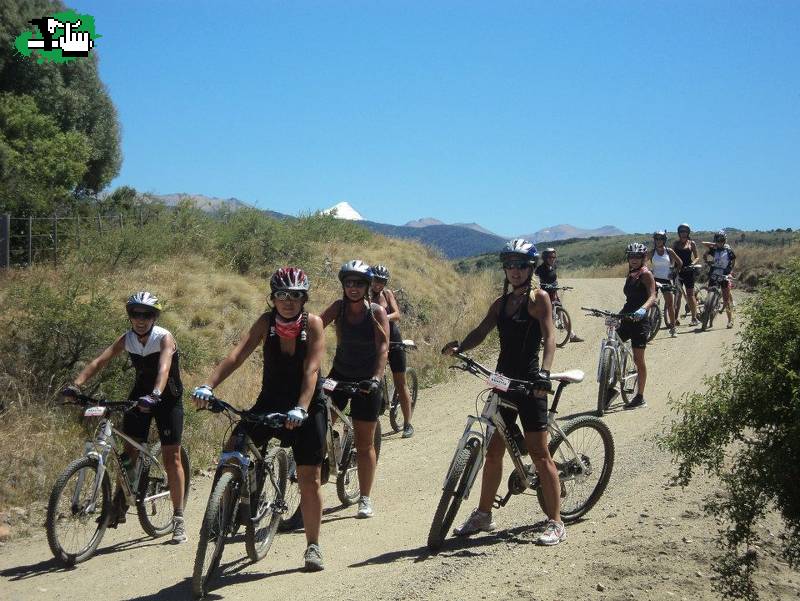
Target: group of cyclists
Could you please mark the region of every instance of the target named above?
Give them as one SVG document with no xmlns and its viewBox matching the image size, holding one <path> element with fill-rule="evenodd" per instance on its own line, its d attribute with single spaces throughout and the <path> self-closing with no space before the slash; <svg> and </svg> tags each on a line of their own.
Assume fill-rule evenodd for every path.
<svg viewBox="0 0 800 601">
<path fill-rule="evenodd" d="M 307 547 L 303 558 L 307 571 L 324 569 L 319 537 L 322 514 L 321 465 L 325 458 L 327 415 L 321 372 L 325 349 L 324 329 L 334 322 L 337 344 L 329 379 L 357 383 L 359 393 L 353 396 L 337 391 L 327 393 L 342 411 L 348 402 L 354 426 L 360 496 L 356 518 L 371 518 L 375 511 L 370 495 L 376 472 L 375 430 L 382 403 L 381 381 L 388 361 L 404 415 L 403 439 L 413 436 L 411 396 L 405 379 L 406 361 L 402 345 L 390 345 L 402 340 L 398 325 L 402 315 L 395 296 L 388 287 L 389 269 L 354 259 L 343 264 L 338 273 L 343 293 L 318 315 L 306 311 L 311 282 L 301 268 L 281 267 L 270 277 L 269 310 L 258 317 L 233 350 L 216 366 L 204 384 L 195 388 L 192 395 L 196 408 L 203 409 L 214 399 L 214 392 L 260 345 L 263 353 L 262 387 L 251 412 L 259 413 L 281 412 L 287 415 L 284 429 L 239 422 L 224 445 L 227 452 L 240 449 L 246 433 L 258 446 L 275 437 L 292 449 L 295 458 Z M 550 374 L 555 348 L 552 302 L 557 301 L 556 249 L 544 250 L 542 264 L 536 267 L 540 256 L 534 243 L 518 238 L 507 243 L 499 255 L 504 275 L 503 293 L 491 303 L 483 320 L 461 341 L 448 344 L 441 352 L 451 354 L 476 348 L 494 328 L 499 333 L 500 349 L 496 372 L 534 384 L 529 394 L 501 392 L 519 408 L 516 412 L 504 408 L 506 423 L 513 423 L 519 413 L 526 445 L 540 478 L 548 520 L 538 543 L 555 546 L 567 537 L 560 515 L 560 490 L 557 470 L 548 450 L 547 395 L 552 389 Z M 61 394 L 72 397 L 114 357 L 126 351 L 137 374 L 129 398 L 138 407 L 124 417 L 123 431 L 136 440 L 146 440 L 151 420 L 156 419 L 174 509 L 172 542 L 181 543 L 187 540 L 183 511 L 184 476 L 179 454 L 183 422 L 182 392 L 178 347 L 171 333 L 156 324 L 163 304 L 150 292 L 136 292 L 125 303 L 131 327 L 87 366 Z M 621 339 L 631 341 L 639 377 L 637 393 L 627 407 L 643 407 L 647 373 L 644 358 L 648 335 L 647 311 L 656 301 L 656 282 L 669 282 L 673 274 L 684 288 L 693 323 L 698 323 L 693 282 L 699 255 L 688 224 L 681 224 L 671 249 L 664 231 L 655 232 L 653 250 L 638 241 L 627 245 L 628 274 L 623 287 L 625 303 L 620 312 L 627 315 L 618 330 Z M 478 506 L 454 532 L 461 537 L 497 528 L 490 511 L 502 478 L 504 445 L 497 432 L 488 445 Z M 703 242 L 713 272 L 729 275 L 735 264 L 735 256 L 721 230 L 712 242 Z M 116 494 L 111 526 L 124 522 L 126 510 L 124 495 Z M 678 322 L 676 305 L 665 292 L 668 324 L 673 335 Z M 730 328 L 732 321 L 730 288 L 723 285 Z M 125 453 L 135 461 L 136 449 L 126 447 Z"/>
</svg>

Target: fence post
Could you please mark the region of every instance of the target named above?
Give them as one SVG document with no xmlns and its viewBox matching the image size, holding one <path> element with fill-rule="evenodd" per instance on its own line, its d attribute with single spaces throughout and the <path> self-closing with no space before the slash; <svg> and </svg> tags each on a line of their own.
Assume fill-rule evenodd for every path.
<svg viewBox="0 0 800 601">
<path fill-rule="evenodd" d="M 102 222 L 101 217 L 98 213 L 97 217 L 98 227 L 98 233 L 102 233 Z"/>
<path fill-rule="evenodd" d="M 11 218 L 9 213 L 4 213 L 0 218 L 0 268 L 6 268 L 10 267 L 10 220 Z"/>
<path fill-rule="evenodd" d="M 28 252 L 28 267 L 31 267 L 33 262 L 32 235 L 33 217 L 29 215 L 28 222 L 27 250 Z"/>
<path fill-rule="evenodd" d="M 54 249 L 53 260 L 54 266 L 57 266 L 58 241 L 58 230 L 57 226 L 58 218 L 54 216 L 53 219 L 53 233 Z"/>
<path fill-rule="evenodd" d="M 80 247 L 81 238 L 80 233 L 80 217 L 78 214 L 75 218 L 76 236 L 76 245 L 79 250 Z"/>
</svg>

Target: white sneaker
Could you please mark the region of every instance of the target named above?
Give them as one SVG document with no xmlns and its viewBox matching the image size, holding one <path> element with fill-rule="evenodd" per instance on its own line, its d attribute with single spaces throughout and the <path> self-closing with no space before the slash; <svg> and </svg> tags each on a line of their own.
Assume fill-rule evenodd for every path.
<svg viewBox="0 0 800 601">
<path fill-rule="evenodd" d="M 492 531 L 496 529 L 496 523 L 492 520 L 492 516 L 491 512 L 483 512 L 476 507 L 462 525 L 454 529 L 453 533 L 457 536 L 468 536 L 483 531 Z"/>
<path fill-rule="evenodd" d="M 544 532 L 540 536 L 536 542 L 541 545 L 552 546 L 558 544 L 566 539 L 566 531 L 563 522 L 558 522 L 549 518 Z"/>
<path fill-rule="evenodd" d="M 356 517 L 360 519 L 368 518 L 373 517 L 374 513 L 370 497 L 366 496 L 360 496 L 358 503 L 358 511 Z"/>
<path fill-rule="evenodd" d="M 188 538 L 185 529 L 185 524 L 183 516 L 173 516 L 172 521 L 173 526 L 172 541 L 173 544 L 181 544 L 187 542 Z"/>
</svg>

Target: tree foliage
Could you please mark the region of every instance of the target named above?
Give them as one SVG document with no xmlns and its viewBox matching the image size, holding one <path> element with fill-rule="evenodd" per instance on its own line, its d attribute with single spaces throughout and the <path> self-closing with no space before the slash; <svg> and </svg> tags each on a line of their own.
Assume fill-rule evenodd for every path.
<svg viewBox="0 0 800 601">
<path fill-rule="evenodd" d="M 707 511 L 724 518 L 729 525 L 721 540 L 725 552 L 717 568 L 720 574 L 718 587 L 725 596 L 753 600 L 758 598 L 751 578 L 758 565 L 757 545 L 762 529 L 757 526 L 772 507 L 780 513 L 786 529 L 782 555 L 795 569 L 800 563 L 800 306 L 800 260 L 793 260 L 784 272 L 776 275 L 759 291 L 757 299 L 745 308 L 746 325 L 740 340 L 729 355 L 723 372 L 707 380 L 706 392 L 685 396 L 675 404 L 679 416 L 663 440 L 664 446 L 672 451 L 678 462 L 677 482 L 686 486 L 699 468 L 719 476 L 727 494 L 707 506 Z"/>
</svg>

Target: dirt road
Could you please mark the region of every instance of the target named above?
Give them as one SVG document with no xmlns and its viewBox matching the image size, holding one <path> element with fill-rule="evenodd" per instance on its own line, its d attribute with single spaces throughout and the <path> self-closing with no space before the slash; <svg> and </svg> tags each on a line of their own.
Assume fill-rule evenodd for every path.
<svg viewBox="0 0 800 601">
<path fill-rule="evenodd" d="M 333 485 L 324 486 L 325 511 L 321 541 L 327 570 L 312 575 L 300 571 L 305 541 L 302 533 L 280 535 L 264 561 L 248 564 L 243 543 L 227 545 L 223 559 L 226 572 L 209 598 L 306 600 L 497 599 L 559 600 L 564 599 L 713 599 L 711 561 L 717 524 L 700 512 L 703 498 L 715 491 L 714 483 L 700 479 L 688 490 L 669 486 L 670 458 L 654 447 L 654 437 L 661 431 L 669 412 L 666 399 L 700 387 L 702 376 L 720 370 L 722 349 L 735 340 L 737 330 L 725 330 L 723 318 L 714 330 L 700 334 L 683 324 L 675 340 L 662 331 L 648 349 L 648 409 L 610 412 L 605 418 L 616 438 L 616 464 L 607 492 L 585 520 L 569 527 L 567 541 L 553 549 L 535 546 L 538 528 L 531 526 L 543 518 L 534 496 L 518 496 L 496 514 L 499 531 L 460 541 L 449 539 L 441 553 L 431 557 L 424 546 L 443 477 L 467 415 L 475 409 L 475 395 L 485 386 L 469 374 L 421 393 L 414 437 L 403 441 L 396 435 L 385 437 L 373 496 L 376 514 L 373 519 L 356 521 L 354 508 L 340 508 Z M 144 536 L 134 518 L 118 531 L 108 530 L 96 558 L 66 571 L 53 562 L 43 534 L 0 547 L 0 600 L 86 599 L 155 601 L 190 598 L 189 584 L 200 522 L 211 480 L 196 477 L 187 510 L 190 543 L 176 547 Z M 567 390 L 561 409 L 562 417 L 592 410 L 596 396 L 596 363 L 603 320 L 582 317 L 581 304 L 617 309 L 622 304 L 620 280 L 572 280 L 577 289 L 564 299 L 583 342 L 557 350 L 554 369 L 581 368 L 587 379 Z M 764 599 L 783 599 L 800 596 L 799 577 L 774 559 L 774 546 L 761 550 L 768 569 L 758 581 Z M 463 506 L 457 522 L 474 506 L 477 489 Z"/>
</svg>

